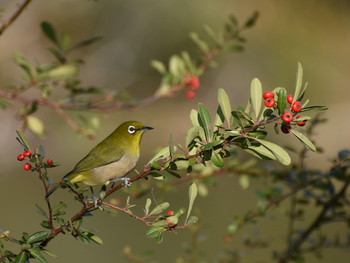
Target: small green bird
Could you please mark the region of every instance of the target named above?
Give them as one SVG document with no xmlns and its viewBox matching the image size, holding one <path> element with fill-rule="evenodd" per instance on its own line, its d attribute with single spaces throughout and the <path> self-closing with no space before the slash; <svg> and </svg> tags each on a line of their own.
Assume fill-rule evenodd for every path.
<svg viewBox="0 0 350 263">
<path fill-rule="evenodd" d="M 127 178 L 123 177 L 135 167 L 140 155 L 140 143 L 144 132 L 153 129 L 152 127 L 145 126 L 141 123 L 136 121 L 128 121 L 123 123 L 113 132 L 106 138 L 98 144 L 81 160 L 77 164 L 74 169 L 64 176 L 61 183 L 50 190 L 46 195 L 46 197 L 50 196 L 56 189 L 67 182 L 69 182 L 73 184 L 81 182 L 89 186 L 102 185 L 107 183 L 107 182 L 126 179 L 124 181 L 127 185 Z"/>
</svg>

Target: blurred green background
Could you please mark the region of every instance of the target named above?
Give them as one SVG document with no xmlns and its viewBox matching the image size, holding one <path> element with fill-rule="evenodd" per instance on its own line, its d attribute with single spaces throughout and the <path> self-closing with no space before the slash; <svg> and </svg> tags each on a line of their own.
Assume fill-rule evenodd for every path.
<svg viewBox="0 0 350 263">
<path fill-rule="evenodd" d="M 67 31 L 72 35 L 75 42 L 94 36 L 103 36 L 102 41 L 75 54 L 87 63 L 82 67 L 81 78 L 84 84 L 104 86 L 108 89 L 127 90 L 134 96 L 140 98 L 151 95 L 157 88 L 160 80 L 157 72 L 150 67 L 149 60 L 156 59 L 166 62 L 172 54 L 194 49 L 187 35 L 192 31 L 203 32 L 202 26 L 206 24 L 219 31 L 229 15 L 234 13 L 242 22 L 256 10 L 260 15 L 257 25 L 243 35 L 248 39 L 245 52 L 232 54 L 226 53 L 218 57 L 219 66 L 206 73 L 201 79 L 202 86 L 196 99 L 189 101 L 181 94 L 173 98 L 162 99 L 154 103 L 132 111 L 117 111 L 101 116 L 101 127 L 98 132 L 96 141 L 90 141 L 76 134 L 50 110 L 42 109 L 37 113 L 47 124 L 47 138 L 43 141 L 29 134 L 32 145 L 41 144 L 45 146 L 48 157 L 63 164 L 59 168 L 53 169 L 50 175 L 57 179 L 61 177 L 97 143 L 112 131 L 122 121 L 136 119 L 156 128 L 144 136 L 139 168 L 150 159 L 155 148 L 167 145 L 171 133 L 175 142 L 183 143 L 185 132 L 190 127 L 189 112 L 201 102 L 207 105 L 213 112 L 216 108 L 217 88 L 224 88 L 228 93 L 234 105 L 247 104 L 251 79 L 257 77 L 261 80 L 264 90 L 270 90 L 280 85 L 293 91 L 298 61 L 304 66 L 304 80 L 309 83 L 308 94 L 312 105 L 328 105 L 329 111 L 325 113 L 329 122 L 319 127 L 315 139 L 324 150 L 323 154 L 311 153 L 307 166 L 323 169 L 329 167 L 328 159 L 344 148 L 350 148 L 349 134 L 350 60 L 350 2 L 346 0 L 323 1 L 317 0 L 264 1 L 254 0 L 190 0 L 112 1 L 62 0 L 58 1 L 33 1 L 21 16 L 0 38 L 0 88 L 21 82 L 21 71 L 12 61 L 13 52 L 20 51 L 32 61 L 43 63 L 52 60 L 45 49 L 51 45 L 40 31 L 40 22 L 49 20 L 60 32 Z M 254 186 L 244 192 L 239 186 L 235 177 L 220 179 L 207 197 L 198 199 L 195 205 L 201 212 L 200 262 L 215 262 L 224 248 L 243 249 L 241 240 L 257 231 L 261 238 L 271 242 L 271 249 L 248 251 L 241 262 L 271 262 L 271 250 L 284 248 L 282 241 L 287 230 L 283 218 L 285 207 L 277 208 L 270 219 L 262 219 L 260 227 L 246 227 L 239 232 L 230 246 L 224 245 L 222 238 L 231 217 L 255 206 Z M 153 253 L 150 259 L 159 262 L 174 262 L 178 255 L 185 255 L 184 245 L 191 242 L 188 230 L 180 231 L 177 235 L 169 233 L 163 243 L 159 245 L 145 237 L 146 227 L 124 215 L 115 217 L 97 212 L 94 217 L 86 220 L 87 226 L 97 229 L 97 233 L 104 241 L 104 245 L 83 245 L 68 236 L 61 236 L 50 244 L 49 249 L 59 255 L 59 259 L 50 259 L 50 262 L 127 262 L 122 255 L 123 245 L 130 245 L 136 254 Z M 0 177 L 0 227 L 17 236 L 23 231 L 34 232 L 39 230 L 40 215 L 35 212 L 34 202 L 43 205 L 43 191 L 41 186 L 15 159 L 22 149 L 15 139 L 15 130 L 21 127 L 13 110 L 0 111 L 1 172 Z M 176 193 L 155 192 L 156 199 L 169 201 L 174 209 L 187 205 L 187 185 L 183 185 Z M 329 248 L 324 254 L 323 262 L 344 262 L 347 252 Z M 20 1 L 2 0 L 0 6 L 7 9 L 0 16 L 4 21 L 16 8 Z M 270 139 L 283 145 L 285 141 L 298 144 L 284 135 L 271 135 Z M 71 203 L 70 195 L 61 190 L 55 197 Z M 309 255 L 306 262 L 320 262 L 316 257 Z M 334 233 L 343 233 L 344 229 L 333 229 Z M 141 213 L 143 199 L 138 207 Z"/>
</svg>

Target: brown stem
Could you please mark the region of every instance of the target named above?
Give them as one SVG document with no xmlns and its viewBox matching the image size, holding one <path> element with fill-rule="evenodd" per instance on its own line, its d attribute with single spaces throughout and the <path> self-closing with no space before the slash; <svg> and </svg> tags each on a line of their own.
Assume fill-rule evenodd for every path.
<svg viewBox="0 0 350 263">
<path fill-rule="evenodd" d="M 29 4 L 32 0 L 24 0 L 24 1 L 15 12 L 8 20 L 4 21 L 0 28 L 0 35 L 2 35 L 7 28 L 13 23 L 24 10 Z"/>
<path fill-rule="evenodd" d="M 293 244 L 287 252 L 285 258 L 280 261 L 281 262 L 288 262 L 288 259 L 294 254 L 299 251 L 301 247 L 303 244 L 312 233 L 314 231 L 320 227 L 324 221 L 325 218 L 328 212 L 339 200 L 339 199 L 343 198 L 347 190 L 350 183 L 349 179 L 343 186 L 339 192 L 334 196 L 326 203 L 324 204 L 323 208 L 319 214 L 312 223 L 307 229 L 297 240 L 293 242 Z"/>
</svg>

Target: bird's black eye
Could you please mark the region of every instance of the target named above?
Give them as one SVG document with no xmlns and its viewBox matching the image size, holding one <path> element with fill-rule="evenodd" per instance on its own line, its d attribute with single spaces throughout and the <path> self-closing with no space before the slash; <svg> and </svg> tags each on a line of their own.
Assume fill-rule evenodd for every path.
<svg viewBox="0 0 350 263">
<path fill-rule="evenodd" d="M 128 127 L 128 131 L 130 134 L 134 134 L 136 130 L 137 129 L 133 126 L 130 126 Z"/>
</svg>

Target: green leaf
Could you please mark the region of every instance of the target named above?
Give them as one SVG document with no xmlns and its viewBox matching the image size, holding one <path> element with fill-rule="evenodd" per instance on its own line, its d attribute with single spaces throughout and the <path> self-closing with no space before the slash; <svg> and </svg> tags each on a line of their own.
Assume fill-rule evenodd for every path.
<svg viewBox="0 0 350 263">
<path fill-rule="evenodd" d="M 184 161 L 180 161 L 176 162 L 176 164 L 180 163 L 180 165 L 184 162 L 185 162 L 186 165 L 183 167 L 177 167 L 177 170 L 183 170 L 187 169 L 188 165 L 188 162 L 184 160 Z M 181 176 L 177 173 L 170 170 L 166 170 L 167 172 L 168 173 L 173 176 L 177 178 L 181 178 Z"/>
<path fill-rule="evenodd" d="M 303 72 L 303 68 L 300 62 L 298 62 L 298 66 L 296 78 L 296 85 L 295 89 L 294 96 L 295 101 L 299 99 L 300 94 L 302 86 Z"/>
<path fill-rule="evenodd" d="M 212 153 L 211 160 L 215 166 L 219 167 L 220 168 L 224 166 L 224 162 L 221 156 L 219 155 L 221 154 L 219 154 L 214 151 Z"/>
<path fill-rule="evenodd" d="M 218 102 L 222 111 L 226 121 L 227 121 L 228 127 L 232 126 L 231 125 L 231 112 L 232 110 L 230 100 L 225 90 L 221 88 L 219 88 L 218 93 Z"/>
<path fill-rule="evenodd" d="M 42 241 L 48 238 L 49 235 L 50 234 L 45 231 L 41 231 L 37 232 L 33 234 L 28 238 L 26 242 L 30 244 L 33 243 Z"/>
<path fill-rule="evenodd" d="M 252 145 L 247 148 L 248 149 L 243 149 L 247 152 L 261 159 L 270 160 L 276 160 L 276 158 L 273 154 L 272 152 L 262 145 L 257 146 L 253 146 Z"/>
<path fill-rule="evenodd" d="M 251 103 L 253 110 L 255 114 L 255 120 L 258 120 L 260 111 L 261 110 L 262 94 L 262 85 L 259 79 L 255 78 L 254 78 L 251 83 L 250 95 L 251 97 Z"/>
<path fill-rule="evenodd" d="M 279 112 L 280 115 L 282 115 L 284 114 L 287 101 L 287 92 L 285 88 L 280 88 L 277 94 L 278 98 L 277 99 L 277 105 Z"/>
<path fill-rule="evenodd" d="M 149 214 L 149 216 L 161 213 L 163 211 L 169 207 L 171 205 L 167 202 L 163 202 L 165 203 L 162 203 L 154 208 Z"/>
<path fill-rule="evenodd" d="M 187 222 L 190 215 L 191 211 L 193 207 L 194 202 L 196 198 L 198 191 L 198 189 L 196 183 L 192 183 L 189 189 L 189 205 L 187 213 L 187 216 L 185 222 Z"/>
<path fill-rule="evenodd" d="M 91 240 L 96 243 L 100 245 L 104 244 L 103 243 L 103 240 L 99 237 L 93 234 L 90 236 L 90 238 Z"/>
<path fill-rule="evenodd" d="M 198 106 L 200 119 L 202 121 L 203 125 L 208 126 L 212 121 L 210 114 L 208 110 L 204 104 L 200 103 L 199 104 Z M 201 126 L 203 127 L 202 124 Z"/>
<path fill-rule="evenodd" d="M 313 142 L 309 139 L 304 135 L 298 131 L 294 129 L 290 129 L 290 130 L 304 145 L 309 149 L 315 152 L 317 151 L 316 146 L 312 143 Z"/>
<path fill-rule="evenodd" d="M 199 74 L 196 70 L 196 66 L 190 56 L 188 52 L 184 51 L 182 51 L 181 54 L 183 60 L 189 72 L 190 73 L 194 75 L 199 75 Z"/>
<path fill-rule="evenodd" d="M 37 247 L 33 247 L 35 248 L 32 248 L 28 250 L 30 254 L 40 262 L 43 263 L 47 263 L 47 261 L 45 257 L 40 253 L 40 249 Z"/>
<path fill-rule="evenodd" d="M 244 112 L 238 110 L 236 111 L 232 111 L 232 115 L 238 122 L 241 127 L 244 128 L 254 125 L 254 122 L 248 114 Z"/>
<path fill-rule="evenodd" d="M 13 56 L 13 58 L 16 64 L 18 64 L 29 76 L 31 78 L 35 79 L 37 76 L 37 72 L 35 68 L 30 65 L 30 64 L 24 56 L 20 52 L 16 52 Z"/>
<path fill-rule="evenodd" d="M 204 30 L 205 30 L 207 34 L 215 44 L 219 45 L 218 41 L 218 37 L 217 35 L 211 27 L 207 25 L 204 25 Z"/>
<path fill-rule="evenodd" d="M 45 136 L 45 130 L 43 122 L 38 118 L 34 116 L 30 115 L 31 116 L 27 116 L 26 121 L 26 123 L 29 129 L 36 135 L 41 138 L 44 138 Z"/>
<path fill-rule="evenodd" d="M 48 218 L 47 214 L 44 209 L 37 204 L 34 205 L 37 207 L 38 211 L 39 214 L 47 218 Z"/>
<path fill-rule="evenodd" d="M 328 107 L 324 106 L 310 106 L 308 107 L 302 108 L 301 112 L 305 112 L 316 111 L 323 111 L 328 110 Z"/>
<path fill-rule="evenodd" d="M 222 125 L 225 120 L 225 117 L 220 106 L 221 105 L 219 105 L 216 112 L 215 119 L 214 124 L 213 122 L 214 127 L 214 131 L 215 131 L 220 127 L 218 126 L 222 126 Z M 231 126 L 230 123 L 229 126 Z"/>
<path fill-rule="evenodd" d="M 8 108 L 10 104 L 4 99 L 0 97 L 0 108 L 4 110 Z"/>
<path fill-rule="evenodd" d="M 43 252 L 50 256 L 54 258 L 58 258 L 58 256 L 50 251 L 46 249 L 42 249 Z"/>
<path fill-rule="evenodd" d="M 187 224 L 190 225 L 194 224 L 200 219 L 196 216 L 190 216 L 187 221 Z"/>
<path fill-rule="evenodd" d="M 209 141 L 211 136 L 210 137 L 210 132 L 208 126 L 212 121 L 211 118 L 210 114 L 208 110 L 204 104 L 200 103 L 199 102 L 198 109 L 198 121 L 200 125 L 203 129 L 205 133 L 205 138 L 206 136 L 207 141 Z"/>
<path fill-rule="evenodd" d="M 160 220 L 155 222 L 151 225 L 154 226 L 163 227 L 167 227 L 168 224 L 167 223 L 165 220 Z"/>
<path fill-rule="evenodd" d="M 170 156 L 169 147 L 167 147 L 169 146 L 165 147 L 158 151 L 155 155 L 148 163 L 148 164 L 152 163 L 157 160 L 166 158 Z M 176 146 L 174 146 L 175 150 L 177 149 Z"/>
<path fill-rule="evenodd" d="M 198 127 L 200 126 L 198 120 L 198 111 L 194 109 L 192 109 L 190 113 L 190 119 L 192 123 L 193 126 L 198 126 Z"/>
<path fill-rule="evenodd" d="M 191 38 L 194 43 L 195 41 L 195 43 L 203 53 L 208 53 L 210 51 L 209 47 L 207 43 L 200 39 L 199 35 L 196 33 L 192 32 L 190 35 L 190 39 Z"/>
<path fill-rule="evenodd" d="M 250 183 L 250 179 L 248 175 L 244 175 L 244 174 L 240 176 L 239 179 L 239 183 L 242 189 L 245 190 L 249 188 Z"/>
<path fill-rule="evenodd" d="M 172 134 L 170 134 L 169 143 L 169 155 L 171 159 L 173 159 L 173 155 L 175 150 L 175 146 L 173 144 Z"/>
<path fill-rule="evenodd" d="M 156 238 L 156 242 L 159 244 L 163 242 L 164 238 L 164 236 L 162 232 L 161 234 L 159 234 Z"/>
<path fill-rule="evenodd" d="M 175 55 L 172 55 L 169 62 L 169 70 L 173 75 L 175 77 L 180 78 L 180 77 L 182 78 L 185 71 L 185 66 L 183 61 L 179 56 Z"/>
<path fill-rule="evenodd" d="M 156 60 L 152 60 L 151 62 L 151 66 L 155 69 L 161 74 L 163 75 L 167 72 L 166 69 L 165 65 L 160 61 Z"/>
<path fill-rule="evenodd" d="M 152 200 L 149 198 L 147 198 L 144 210 L 145 210 L 145 214 L 148 215 L 150 206 L 151 206 Z"/>
<path fill-rule="evenodd" d="M 58 46 L 59 46 L 59 43 L 56 32 L 53 26 L 48 22 L 45 21 L 41 23 L 41 27 L 44 34 L 54 43 Z"/>
<path fill-rule="evenodd" d="M 21 144 L 23 147 L 32 151 L 28 140 L 25 134 L 20 130 L 16 130 L 17 135 L 18 135 L 17 139 Z"/>
<path fill-rule="evenodd" d="M 291 163 L 291 159 L 288 153 L 281 147 L 275 144 L 268 141 L 263 140 L 259 139 L 255 139 L 253 140 L 257 141 L 267 148 L 267 149 L 271 151 L 272 153 L 277 159 L 280 163 L 284 165 L 288 165 Z"/>
<path fill-rule="evenodd" d="M 146 235 L 147 237 L 151 238 L 155 238 L 162 234 L 162 233 L 166 231 L 166 228 L 158 226 L 155 226 L 151 227 L 147 230 Z"/>
<path fill-rule="evenodd" d="M 101 40 L 103 38 L 100 36 L 97 36 L 84 40 L 81 42 L 77 44 L 70 49 L 68 50 L 70 51 L 76 49 L 77 49 L 88 46 L 97 42 Z"/>
<path fill-rule="evenodd" d="M 67 65 L 62 65 L 55 68 L 47 72 L 43 73 L 39 76 L 41 81 L 42 80 L 61 79 L 67 79 L 76 77 L 78 73 L 78 67 L 75 65 L 69 64 L 65 64 Z"/>
<path fill-rule="evenodd" d="M 193 140 L 197 135 L 198 137 L 200 127 L 194 126 L 192 127 L 187 131 L 185 139 L 186 146 L 190 146 L 189 145 Z"/>
<path fill-rule="evenodd" d="M 65 51 L 66 52 L 70 49 L 71 45 L 71 38 L 69 34 L 65 32 L 63 32 L 63 33 L 60 40 L 60 45 L 63 52 L 61 52 L 63 56 Z"/>
<path fill-rule="evenodd" d="M 18 254 L 13 262 L 14 263 L 27 263 L 28 261 L 28 255 L 26 251 L 23 251 Z"/>
</svg>

